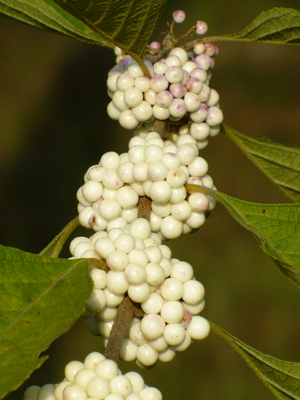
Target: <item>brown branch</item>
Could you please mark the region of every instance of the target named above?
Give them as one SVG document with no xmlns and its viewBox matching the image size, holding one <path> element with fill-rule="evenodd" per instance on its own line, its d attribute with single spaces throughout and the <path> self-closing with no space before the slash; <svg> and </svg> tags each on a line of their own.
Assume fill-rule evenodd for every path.
<svg viewBox="0 0 300 400">
<path fill-rule="evenodd" d="M 124 339 L 126 334 L 127 329 L 134 314 L 136 309 L 129 297 L 126 297 L 119 306 L 118 309 L 117 315 L 114 322 L 109 338 L 108 343 L 104 355 L 106 359 L 110 359 L 117 362 L 122 345 Z"/>
<path fill-rule="evenodd" d="M 144 196 L 143 196 L 139 198 L 138 209 L 138 218 L 143 218 L 149 221 L 150 223 L 151 205 L 151 201 L 148 197 Z"/>
</svg>

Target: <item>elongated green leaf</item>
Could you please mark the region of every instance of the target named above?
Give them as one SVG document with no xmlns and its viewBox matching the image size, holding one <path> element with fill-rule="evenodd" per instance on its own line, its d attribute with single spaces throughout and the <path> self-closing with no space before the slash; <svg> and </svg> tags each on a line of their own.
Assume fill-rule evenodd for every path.
<svg viewBox="0 0 300 400">
<path fill-rule="evenodd" d="M 100 35 L 122 49 L 128 54 L 132 55 L 136 59 L 142 57 L 146 45 L 153 31 L 162 12 L 166 0 L 116 0 L 112 1 L 106 0 L 83 0 L 79 1 L 73 0 L 53 0 L 59 5 L 67 11 L 78 18 Z"/>
<path fill-rule="evenodd" d="M 222 128 L 222 132 L 237 145 L 256 166 L 291 199 L 296 202 L 300 202 L 300 149 L 287 147 L 281 144 L 276 143 L 264 138 L 257 139 L 246 136 L 223 124 Z"/>
<path fill-rule="evenodd" d="M 0 0 L 0 13 L 25 23 L 42 29 L 49 30 L 80 40 L 102 46 L 113 47 L 113 44 L 109 42 L 79 20 L 65 11 L 51 0 Z"/>
<path fill-rule="evenodd" d="M 208 41 L 212 41 L 259 42 L 278 44 L 300 44 L 300 11 L 288 8 L 274 8 L 264 12 L 263 12 L 250 24 L 240 32 L 233 34 L 204 38 Z"/>
<path fill-rule="evenodd" d="M 199 191 L 205 193 L 221 202 L 235 219 L 245 228 L 253 233 L 259 244 L 265 253 L 272 257 L 283 273 L 287 276 L 300 288 L 300 205 L 296 204 L 260 204 L 243 201 L 227 195 L 223 193 L 199 186 L 187 186 L 187 191 Z"/>
<path fill-rule="evenodd" d="M 50 243 L 40 254 L 46 256 L 56 258 L 58 257 L 61 251 L 64 244 L 70 235 L 74 230 L 75 228 L 79 226 L 79 220 L 77 216 L 76 218 L 69 222 L 63 229 Z"/>
<path fill-rule="evenodd" d="M 7 393 L 19 387 L 28 376 L 45 361 L 46 357 L 39 359 L 39 354 L 49 346 L 52 341 L 70 328 L 78 317 L 82 314 L 85 308 L 85 304 L 90 295 L 92 288 L 92 282 L 88 273 L 90 260 L 73 260 L 55 259 L 44 256 L 22 252 L 21 250 L 0 246 L 0 394 L 0 398 L 4 397 Z"/>
<path fill-rule="evenodd" d="M 246 362 L 249 366 L 278 399 L 283 400 L 300 399 L 300 363 L 284 361 L 265 354 L 247 345 L 210 321 L 212 331 L 224 339 Z"/>
</svg>

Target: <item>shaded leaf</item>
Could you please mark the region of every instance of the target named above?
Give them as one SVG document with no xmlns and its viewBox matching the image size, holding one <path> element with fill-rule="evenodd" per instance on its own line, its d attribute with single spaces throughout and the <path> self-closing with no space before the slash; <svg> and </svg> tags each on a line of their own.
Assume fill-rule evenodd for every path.
<svg viewBox="0 0 300 400">
<path fill-rule="evenodd" d="M 222 338 L 245 360 L 248 365 L 278 399 L 283 400 L 300 399 L 300 363 L 284 361 L 265 354 L 247 345 L 210 321 L 211 330 Z"/>
<path fill-rule="evenodd" d="M 53 0 L 59 5 L 67 11 L 78 18 L 96 32 L 120 48 L 140 62 L 148 41 L 151 36 L 160 17 L 166 0 L 116 0 L 112 1 L 106 0 L 83 0 L 79 1 L 73 0 Z"/>
<path fill-rule="evenodd" d="M 264 138 L 257 139 L 246 136 L 225 125 L 222 125 L 222 132 L 237 145 L 256 166 L 275 184 L 289 197 L 296 202 L 300 202 L 300 149 L 287 147 L 281 144 L 276 143 Z"/>
<path fill-rule="evenodd" d="M 198 191 L 206 194 L 216 199 L 223 204 L 234 218 L 245 228 L 253 233 L 259 244 L 265 253 L 272 257 L 283 273 L 287 276 L 300 288 L 300 205 L 296 204 L 263 204 L 248 202 L 231 197 L 223 193 L 206 188 L 207 187 L 193 186 L 190 185 L 186 187 L 188 191 Z"/>
<path fill-rule="evenodd" d="M 263 12 L 250 24 L 240 32 L 233 34 L 205 38 L 205 41 L 212 41 L 259 42 L 278 44 L 300 44 L 300 11 L 288 8 L 274 8 L 264 12 Z"/>
<path fill-rule="evenodd" d="M 62 249 L 64 244 L 74 230 L 75 228 L 79 226 L 79 220 L 77 216 L 76 218 L 69 222 L 57 236 L 51 241 L 47 247 L 40 252 L 40 255 L 44 255 L 50 257 L 57 258 L 59 255 Z"/>
<path fill-rule="evenodd" d="M 27 253 L 17 249 L 0 246 L 0 361 L 0 398 L 4 397 L 7 393 L 18 388 L 29 375 L 45 361 L 47 357 L 39 358 L 39 354 L 47 348 L 53 340 L 69 329 L 85 309 L 85 304 L 91 293 L 92 287 L 92 282 L 88 271 L 91 260 L 73 260 L 55 259 L 44 256 Z"/>
<path fill-rule="evenodd" d="M 99 45 L 114 48 L 113 44 L 109 42 L 79 20 L 61 8 L 51 0 L 0 0 L 0 13 L 30 25 L 43 29 L 52 31 L 83 41 Z"/>
</svg>

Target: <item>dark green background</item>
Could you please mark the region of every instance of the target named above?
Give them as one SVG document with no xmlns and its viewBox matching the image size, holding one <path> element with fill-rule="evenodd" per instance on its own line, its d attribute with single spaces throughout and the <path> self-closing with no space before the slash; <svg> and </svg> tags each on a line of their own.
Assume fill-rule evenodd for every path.
<svg viewBox="0 0 300 400">
<path fill-rule="evenodd" d="M 112 51 L 32 28 L 6 18 L 0 17 L 0 243 L 38 253 L 76 213 L 76 190 L 82 183 L 84 174 L 88 167 L 98 162 L 104 152 L 114 150 L 120 153 L 126 151 L 130 134 L 106 116 L 106 106 L 109 101 L 106 91 L 106 74 L 115 63 Z M 167 244 L 173 249 L 173 256 L 189 262 L 194 266 L 197 278 L 206 287 L 206 306 L 203 315 L 258 350 L 289 361 L 300 361 L 300 345 L 299 290 L 281 274 L 273 262 L 260 250 L 253 237 L 236 223 L 219 204 L 205 225 L 194 235 L 182 237 Z M 216 60 L 211 86 L 220 93 L 226 124 L 248 135 L 258 137 L 264 136 L 287 145 L 300 147 L 300 97 L 300 47 L 256 44 L 220 43 L 220 53 Z M 141 371 L 148 385 L 156 386 L 163 392 L 164 400 L 198 399 L 213 400 L 266 400 L 275 398 L 224 341 L 212 334 L 205 341 L 194 343 L 192 347 L 167 364 L 160 363 L 150 371 Z M 228 194 L 249 201 L 275 203 L 289 202 L 235 147 L 228 139 L 220 134 L 200 154 L 209 161 L 209 171 L 218 189 Z M 177 32 L 182 34 L 198 19 L 207 21 L 210 35 L 233 33 L 242 29 L 261 12 L 273 7 L 290 7 L 300 9 L 300 1 L 248 0 L 189 2 L 169 1 L 153 39 L 160 40 L 173 11 L 183 8 L 187 15 L 186 23 L 179 26 Z M 74 359 L 82 360 L 89 352 L 102 349 L 98 339 L 86 332 L 85 321 L 80 319 L 71 330 L 56 341 L 46 353 L 51 357 L 18 391 L 9 395 L 7 399 L 21 399 L 25 388 L 33 384 L 55 383 L 62 380 L 64 364 Z M 138 368 L 133 364 L 120 364 L 122 372 Z M 65 249 L 64 257 L 70 256 Z"/>
</svg>

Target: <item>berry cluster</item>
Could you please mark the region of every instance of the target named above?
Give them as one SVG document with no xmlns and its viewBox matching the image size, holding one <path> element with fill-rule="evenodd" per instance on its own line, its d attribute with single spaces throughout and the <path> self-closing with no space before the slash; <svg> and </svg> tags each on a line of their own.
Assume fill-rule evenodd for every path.
<svg viewBox="0 0 300 400">
<path fill-rule="evenodd" d="M 166 57 L 154 63 L 144 60 L 149 76 L 145 76 L 141 66 L 118 48 L 115 49 L 117 65 L 110 70 L 107 79 L 108 93 L 112 100 L 106 108 L 110 117 L 119 121 L 124 128 L 133 130 L 133 137 L 129 142 L 129 151 L 120 155 L 114 152 L 105 153 L 98 164 L 89 168 L 84 177 L 84 184 L 77 192 L 79 219 L 80 225 L 97 231 L 89 238 L 81 236 L 73 239 L 70 245 L 71 258 L 91 258 L 100 260 L 99 264 L 92 263 L 90 273 L 94 286 L 83 316 L 88 318 L 88 328 L 93 335 L 102 336 L 108 358 L 119 357 L 125 361 L 135 361 L 141 367 L 151 367 L 159 360 L 163 362 L 171 361 L 177 353 L 189 348 L 193 340 L 203 340 L 210 332 L 209 322 L 199 314 L 205 306 L 203 285 L 195 279 L 193 267 L 188 263 L 171 257 L 171 251 L 161 240 L 176 238 L 197 229 L 205 222 L 207 214 L 215 207 L 215 201 L 209 196 L 188 190 L 187 185 L 204 186 L 215 189 L 212 179 L 208 174 L 208 163 L 198 154 L 208 143 L 208 137 L 218 134 L 223 119 L 218 93 L 209 87 L 211 73 L 218 50 L 213 44 L 196 43 L 191 54 L 179 47 L 173 48 Z M 94 351 L 87 356 L 84 362 L 72 361 L 65 367 L 65 379 L 57 385 L 33 386 L 24 392 L 24 400 L 163 400 L 160 391 L 144 384 L 143 378 L 134 371 L 123 375 L 115 362 Z M 119 330 L 118 318 L 128 303 L 131 308 L 128 319 L 127 333 L 121 335 L 123 340 L 113 356 L 109 356 L 113 340 L 109 342 L 111 330 L 116 322 L 114 334 Z M 198 36 L 206 33 L 207 25 L 202 21 L 197 21 L 193 29 Z M 165 50 L 159 42 L 152 42 L 148 53 L 154 55 Z M 173 13 L 173 22 L 182 23 L 186 14 L 180 9 Z M 155 130 L 158 125 L 162 136 Z"/>
<path fill-rule="evenodd" d="M 188 193 L 185 185 L 199 185 L 213 188 L 213 181 L 207 173 L 208 165 L 204 158 L 199 157 L 195 139 L 182 130 L 175 143 L 171 141 L 163 141 L 158 133 L 150 132 L 144 138 L 139 136 L 133 137 L 129 142 L 129 151 L 120 155 L 114 152 L 105 153 L 101 158 L 99 164 L 91 167 L 84 176 L 85 183 L 77 192 L 79 220 L 84 227 L 100 231 L 114 227 L 124 227 L 136 219 L 138 215 L 138 204 L 141 197 L 146 196 L 151 202 L 150 224 L 152 232 L 159 233 L 163 240 L 176 238 L 198 228 L 205 222 L 206 214 L 214 208 L 215 204 L 213 199 L 201 193 Z"/>
<path fill-rule="evenodd" d="M 126 361 L 137 360 L 139 365 L 148 367 L 154 364 L 159 360 L 165 362 L 170 361 L 175 357 L 176 351 L 183 351 L 189 347 L 193 339 L 198 340 L 205 338 L 209 332 L 209 324 L 206 319 L 197 315 L 204 309 L 204 288 L 202 284 L 195 280 L 193 268 L 190 264 L 171 258 L 171 251 L 166 245 L 162 245 L 159 236 L 151 232 L 150 224 L 144 219 L 137 219 L 126 228 L 114 228 L 106 232 L 98 232 L 89 238 L 80 237 L 76 238 L 71 242 L 70 251 L 77 258 L 87 258 L 91 257 L 103 260 L 109 269 L 108 273 L 96 267 L 91 270 L 90 275 L 94 282 L 94 287 L 92 295 L 87 304 L 87 310 L 95 314 L 89 321 L 89 329 L 93 334 L 103 336 L 105 346 L 109 337 L 119 305 L 126 296 L 139 305 L 144 313 L 143 319 L 133 318 L 131 322 L 120 352 L 120 358 Z"/>
<path fill-rule="evenodd" d="M 174 48 L 166 59 L 161 59 L 152 66 L 148 63 L 150 78 L 144 75 L 139 65 L 129 56 L 123 57 L 115 67 L 110 70 L 107 81 L 109 95 L 112 99 L 107 108 L 108 114 L 112 119 L 119 120 L 120 125 L 127 129 L 133 129 L 146 122 L 150 122 L 155 119 L 177 121 L 186 116 L 191 120 L 190 133 L 201 145 L 207 137 L 216 135 L 219 131 L 220 125 L 223 119 L 223 114 L 219 107 L 219 95 L 216 90 L 210 88 L 209 83 L 211 75 L 210 70 L 214 63 L 212 57 L 216 52 L 216 47 L 212 44 L 207 45 L 197 44 L 194 48 L 194 53 L 187 53 L 181 48 Z"/>
<path fill-rule="evenodd" d="M 25 391 L 23 400 L 69 400 L 73 399 L 80 400 L 101 400 L 162 400 L 162 394 L 158 389 L 145 385 L 144 381 L 140 374 L 133 372 L 129 372 L 123 375 L 114 361 L 107 359 L 100 353 L 96 352 L 92 352 L 85 358 L 84 362 L 77 361 L 73 361 L 67 364 L 65 368 L 65 378 L 60 384 L 47 384 L 42 387 L 32 386 Z"/>
<path fill-rule="evenodd" d="M 161 59 L 153 64 L 148 60 L 144 60 L 150 76 L 145 76 L 141 68 L 133 58 L 127 55 L 123 55 L 116 51 L 118 64 L 109 71 L 107 81 L 108 93 L 112 100 L 107 107 L 108 114 L 112 119 L 119 120 L 120 125 L 127 129 L 133 129 L 156 120 L 180 121 L 184 118 L 189 122 L 189 132 L 199 143 L 199 148 L 206 147 L 208 136 L 214 136 L 220 131 L 220 125 L 223 120 L 223 114 L 219 107 L 219 95 L 216 90 L 210 88 L 211 69 L 214 65 L 214 56 L 219 52 L 215 44 L 208 44 L 196 43 L 192 52 L 188 53 L 180 47 L 172 49 L 167 58 Z M 202 21 L 196 21 L 196 33 L 201 34 L 206 33 L 207 25 Z M 163 47 L 157 42 L 152 42 L 149 47 L 160 51 Z M 176 17 L 182 19 L 180 12 Z"/>
</svg>

